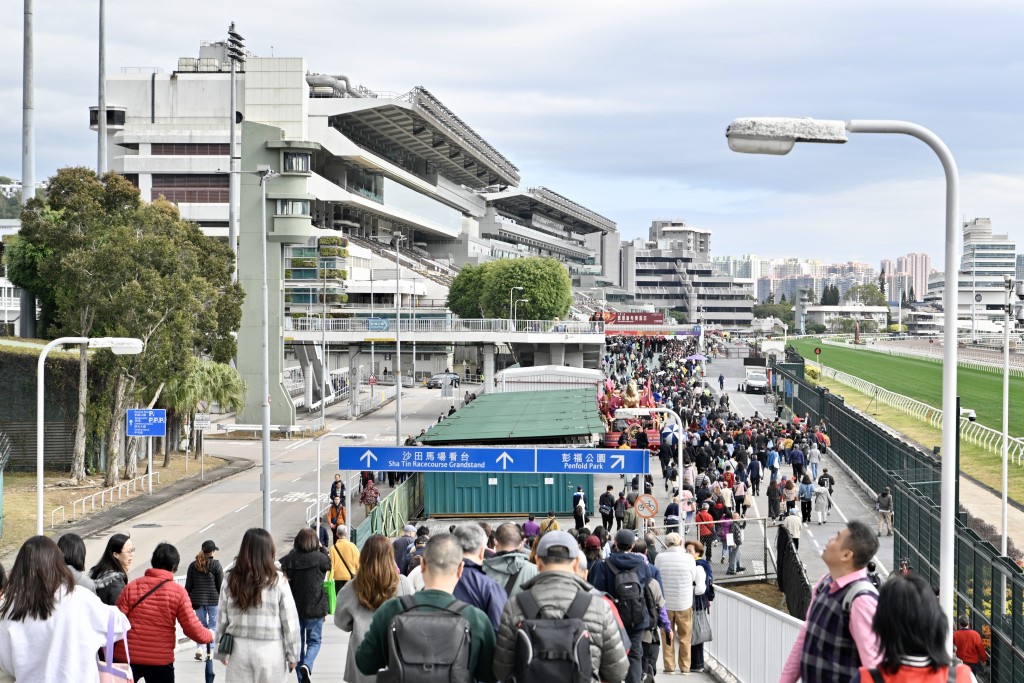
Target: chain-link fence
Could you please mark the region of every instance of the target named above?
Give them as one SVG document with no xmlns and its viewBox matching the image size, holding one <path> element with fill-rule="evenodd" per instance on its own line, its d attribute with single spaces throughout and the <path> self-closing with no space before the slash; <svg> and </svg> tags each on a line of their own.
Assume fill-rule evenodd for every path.
<svg viewBox="0 0 1024 683">
<path fill-rule="evenodd" d="M 894 563 L 920 574 L 937 586 L 940 549 L 940 493 L 941 463 L 936 455 L 904 440 L 899 435 L 845 404 L 842 397 L 805 382 L 801 362 L 775 365 L 775 380 L 782 385 L 786 405 L 794 414 L 805 415 L 816 425 L 824 417 L 833 452 L 874 492 L 890 485 L 894 501 Z M 973 628 L 980 632 L 991 655 L 991 682 L 996 683 L 1016 683 L 1024 680 L 1024 575 L 1019 567 L 957 519 L 955 553 L 955 605 L 957 616 L 967 616 Z"/>
</svg>

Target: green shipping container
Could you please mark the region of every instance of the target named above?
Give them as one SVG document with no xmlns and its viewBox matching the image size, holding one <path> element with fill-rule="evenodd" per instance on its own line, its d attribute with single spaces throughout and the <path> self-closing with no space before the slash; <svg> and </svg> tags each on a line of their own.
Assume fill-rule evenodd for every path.
<svg viewBox="0 0 1024 683">
<path fill-rule="evenodd" d="M 594 514 L 593 474 L 528 474 L 424 473 L 424 515 L 429 516 L 450 515 L 454 516 L 469 515 L 495 516 L 508 514 L 525 515 L 532 513 L 542 516 L 551 510 L 562 516 L 572 514 L 572 496 L 578 485 L 587 493 L 588 513 Z"/>
</svg>

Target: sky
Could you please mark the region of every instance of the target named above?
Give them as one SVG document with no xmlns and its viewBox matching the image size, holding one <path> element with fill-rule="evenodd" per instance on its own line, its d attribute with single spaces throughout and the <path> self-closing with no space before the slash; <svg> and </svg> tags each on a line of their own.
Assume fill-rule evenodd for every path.
<svg viewBox="0 0 1024 683">
<path fill-rule="evenodd" d="M 829 262 L 864 261 L 877 268 L 880 260 L 923 250 L 941 270 L 944 239 L 944 177 L 938 159 L 925 144 L 908 136 L 856 134 L 843 146 L 800 144 L 786 157 L 730 153 L 723 132 L 733 118 L 751 116 L 804 116 L 829 119 L 901 119 L 924 125 L 940 136 L 955 155 L 961 175 L 960 218 L 991 217 L 995 231 L 1024 242 L 1024 127 L 1020 123 L 1024 58 L 1019 48 L 1024 5 L 1017 0 L 918 1 L 900 0 L 650 0 L 628 3 L 599 0 L 522 0 L 500 3 L 459 0 L 376 0 L 372 2 L 178 0 L 174 3 L 107 0 L 107 75 L 138 65 L 173 70 L 180 56 L 197 56 L 200 40 L 220 40 L 233 20 L 254 55 L 304 56 L 311 72 L 343 73 L 372 90 L 402 93 L 422 84 L 520 169 L 523 187 L 545 186 L 617 222 L 624 240 L 645 235 L 652 220 L 679 219 L 712 231 L 712 254 L 817 258 Z M 68 165 L 95 165 L 96 134 L 88 129 L 88 106 L 96 104 L 98 3 L 81 0 L 35 1 L 37 181 Z M 10 12 L 0 29 L 0 57 L 8 67 L 0 73 L 0 175 L 21 176 L 21 12 Z"/>
</svg>

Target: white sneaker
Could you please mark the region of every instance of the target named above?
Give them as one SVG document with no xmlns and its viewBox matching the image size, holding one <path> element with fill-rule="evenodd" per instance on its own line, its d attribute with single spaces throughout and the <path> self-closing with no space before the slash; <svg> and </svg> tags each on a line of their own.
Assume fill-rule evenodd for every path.
<svg viewBox="0 0 1024 683">
<path fill-rule="evenodd" d="M 205 649 L 201 648 L 198 648 L 195 653 L 195 659 L 198 661 L 202 661 L 206 659 Z"/>
</svg>

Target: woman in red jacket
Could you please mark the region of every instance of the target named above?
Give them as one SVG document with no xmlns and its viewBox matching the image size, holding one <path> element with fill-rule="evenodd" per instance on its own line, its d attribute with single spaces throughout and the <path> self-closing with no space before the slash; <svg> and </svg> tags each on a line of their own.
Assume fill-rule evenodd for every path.
<svg viewBox="0 0 1024 683">
<path fill-rule="evenodd" d="M 180 556 L 176 548 L 168 543 L 160 543 L 154 551 L 151 561 L 152 568 L 147 569 L 144 576 L 127 584 L 118 600 L 117 607 L 127 616 L 131 626 L 127 638 L 134 681 L 145 679 L 146 683 L 174 683 L 175 623 L 180 623 L 186 636 L 203 645 L 213 641 L 213 631 L 202 626 L 192 608 L 190 597 L 184 588 L 174 581 L 174 573 L 178 567 Z M 122 643 L 118 641 L 115 651 L 115 661 L 124 662 L 128 660 Z"/>
</svg>

